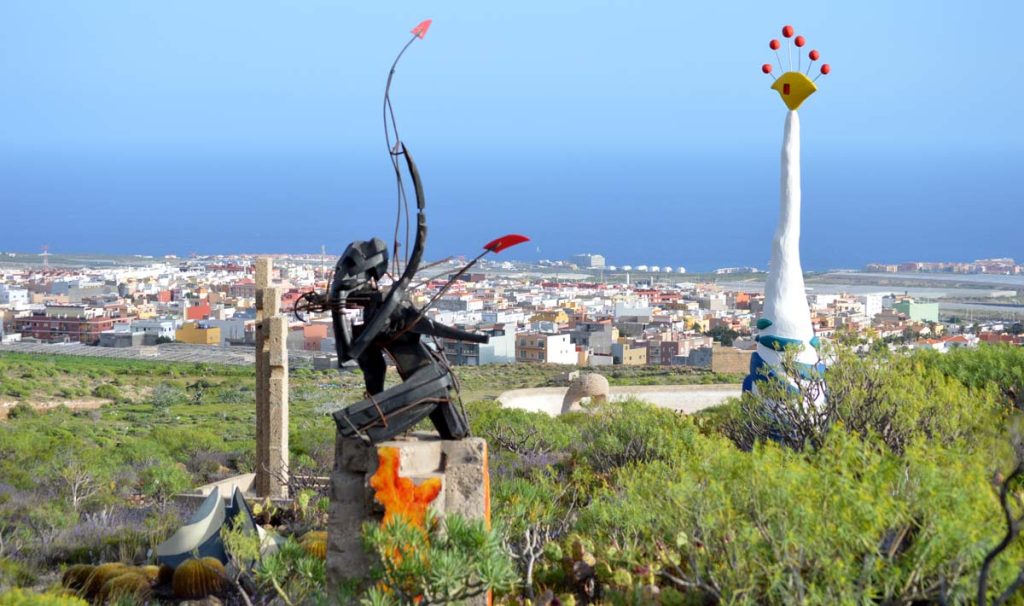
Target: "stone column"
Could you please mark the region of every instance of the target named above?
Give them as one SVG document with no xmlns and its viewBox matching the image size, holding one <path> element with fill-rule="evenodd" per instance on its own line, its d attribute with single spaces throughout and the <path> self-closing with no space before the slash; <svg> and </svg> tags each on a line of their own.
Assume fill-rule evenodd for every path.
<svg viewBox="0 0 1024 606">
<path fill-rule="evenodd" d="M 257 259 L 256 270 L 256 442 L 256 469 L 255 490 L 258 497 L 287 498 L 288 450 L 288 364 L 287 345 L 288 319 L 279 315 L 280 289 L 271 286 L 272 258 L 262 257 Z"/>
<path fill-rule="evenodd" d="M 347 580 L 363 580 L 368 576 L 371 560 L 362 547 L 361 528 L 365 522 L 381 523 L 383 508 L 376 501 L 368 480 L 378 470 L 378 448 L 389 447 L 398 449 L 400 460 L 399 476 L 412 479 L 416 485 L 430 478 L 440 478 L 443 490 L 431 504 L 432 509 L 439 517 L 454 512 L 468 519 L 482 519 L 490 521 L 490 490 L 487 442 L 479 437 L 460 440 L 441 440 L 436 434 L 418 433 L 370 446 L 357 439 L 337 436 L 334 468 L 332 474 L 331 502 L 329 511 L 327 568 L 328 588 L 335 587 Z M 487 595 L 466 601 L 471 606 L 488 604 Z"/>
</svg>

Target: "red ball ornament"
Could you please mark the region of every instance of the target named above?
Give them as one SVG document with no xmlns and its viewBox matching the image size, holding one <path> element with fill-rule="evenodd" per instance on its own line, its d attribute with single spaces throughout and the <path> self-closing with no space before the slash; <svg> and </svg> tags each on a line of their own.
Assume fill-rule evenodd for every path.
<svg viewBox="0 0 1024 606">
<path fill-rule="evenodd" d="M 767 63 L 762 65 L 762 72 L 766 74 L 770 74 L 772 72 L 773 68 L 772 64 Z"/>
<path fill-rule="evenodd" d="M 809 54 L 809 58 L 813 61 L 817 61 L 820 57 L 820 54 L 818 50 L 811 50 Z"/>
<path fill-rule="evenodd" d="M 776 39 L 771 39 L 769 47 L 773 50 L 777 50 L 781 47 L 781 43 L 780 41 Z"/>
<path fill-rule="evenodd" d="M 806 41 L 804 37 L 802 36 L 796 36 L 794 42 L 797 47 L 802 47 L 805 45 Z"/>
<path fill-rule="evenodd" d="M 823 64 L 820 69 L 821 73 L 825 75 L 829 74 L 831 70 L 831 68 L 829 64 Z"/>
<path fill-rule="evenodd" d="M 792 25 L 787 25 L 782 28 L 782 33 L 785 38 L 791 38 L 794 34 L 794 29 Z"/>
</svg>

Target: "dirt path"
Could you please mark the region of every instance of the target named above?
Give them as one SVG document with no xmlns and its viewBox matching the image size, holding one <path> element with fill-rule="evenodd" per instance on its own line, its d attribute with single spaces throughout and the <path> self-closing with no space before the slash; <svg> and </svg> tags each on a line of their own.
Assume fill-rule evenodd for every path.
<svg viewBox="0 0 1024 606">
<path fill-rule="evenodd" d="M 611 399 L 634 398 L 646 401 L 660 407 L 687 413 L 692 413 L 721 404 L 730 398 L 740 396 L 741 386 L 737 384 L 688 384 L 683 385 L 629 386 L 611 386 L 610 391 Z M 511 389 L 499 395 L 498 401 L 505 407 L 545 413 L 554 416 L 560 414 L 562 398 L 567 391 L 566 387 Z"/>
<path fill-rule="evenodd" d="M 72 410 L 92 410 L 97 409 L 106 404 L 110 403 L 109 400 L 94 398 L 86 398 L 82 399 L 67 399 L 49 400 L 34 402 L 26 402 L 39 411 L 43 411 L 64 406 Z M 0 421 L 6 420 L 10 409 L 22 401 L 16 400 L 0 400 Z"/>
</svg>

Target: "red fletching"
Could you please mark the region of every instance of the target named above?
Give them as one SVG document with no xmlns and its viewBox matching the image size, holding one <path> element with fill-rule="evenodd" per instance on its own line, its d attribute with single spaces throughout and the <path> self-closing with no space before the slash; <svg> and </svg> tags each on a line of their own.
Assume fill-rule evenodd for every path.
<svg viewBox="0 0 1024 606">
<path fill-rule="evenodd" d="M 805 45 L 806 41 L 804 37 L 802 36 L 797 36 L 794 40 L 795 45 L 798 47 L 802 47 Z"/>
<path fill-rule="evenodd" d="M 426 19 L 418 24 L 418 25 L 411 30 L 411 33 L 422 39 L 424 38 L 432 23 L 432 19 Z"/>
<path fill-rule="evenodd" d="M 823 64 L 820 69 L 821 73 L 822 74 L 827 75 L 831 72 L 831 68 L 829 64 Z"/>
<path fill-rule="evenodd" d="M 772 39 L 769 45 L 772 50 L 777 50 L 781 47 L 781 43 L 780 41 L 776 39 Z"/>
<path fill-rule="evenodd" d="M 529 241 L 529 238 L 525 236 L 517 234 L 509 234 L 498 238 L 486 244 L 483 248 L 486 250 L 497 253 L 507 248 Z"/>
<path fill-rule="evenodd" d="M 772 72 L 773 66 L 767 63 L 762 65 L 762 72 L 766 74 L 770 74 Z"/>
<path fill-rule="evenodd" d="M 809 58 L 813 61 L 817 61 L 820 57 L 820 54 L 818 50 L 811 50 L 809 54 Z"/>
<path fill-rule="evenodd" d="M 794 28 L 790 25 L 785 25 L 782 30 L 782 35 L 786 38 L 791 38 L 794 34 Z"/>
</svg>

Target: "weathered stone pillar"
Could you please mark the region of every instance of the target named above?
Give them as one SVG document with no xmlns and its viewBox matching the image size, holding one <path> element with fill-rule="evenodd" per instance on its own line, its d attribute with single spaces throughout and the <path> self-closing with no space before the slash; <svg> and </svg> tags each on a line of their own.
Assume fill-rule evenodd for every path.
<svg viewBox="0 0 1024 606">
<path fill-rule="evenodd" d="M 279 315 L 280 289 L 271 286 L 272 258 L 262 257 L 257 259 L 256 268 L 256 425 L 256 467 L 255 490 L 258 497 L 287 497 L 288 465 L 288 364 L 287 345 L 288 319 Z"/>
<path fill-rule="evenodd" d="M 490 490 L 487 443 L 481 438 L 468 438 L 461 440 L 442 440 L 435 434 L 418 433 L 370 446 L 356 438 L 336 437 L 335 465 L 332 474 L 331 504 L 329 514 L 327 567 L 328 589 L 350 579 L 366 579 L 372 561 L 362 548 L 361 527 L 367 521 L 380 523 L 384 509 L 375 502 L 373 489 L 368 482 L 378 467 L 378 449 L 388 447 L 397 449 L 399 453 L 399 475 L 413 480 L 417 485 L 431 478 L 440 478 L 442 489 L 430 507 L 439 517 L 449 513 L 457 513 L 468 519 L 490 520 Z M 465 603 L 473 606 L 487 604 L 486 595 Z"/>
</svg>

